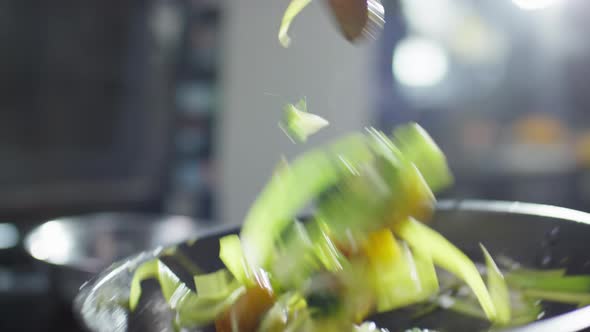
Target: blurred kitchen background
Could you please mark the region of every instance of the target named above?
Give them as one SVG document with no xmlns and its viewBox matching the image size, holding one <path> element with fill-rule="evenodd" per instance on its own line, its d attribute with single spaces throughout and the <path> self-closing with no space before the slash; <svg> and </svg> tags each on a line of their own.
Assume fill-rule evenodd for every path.
<svg viewBox="0 0 590 332">
<path fill-rule="evenodd" d="M 590 212 L 590 94 L 590 45 L 584 37 L 590 23 L 590 2 L 583 0 L 418 0 L 384 1 L 387 25 L 377 40 L 351 45 L 341 38 L 321 1 L 314 2 L 293 22 L 291 48 L 283 49 L 277 41 L 278 24 L 288 0 L 76 0 L 39 1 L 0 0 L 0 275 L 0 331 L 79 331 L 70 311 L 70 298 L 61 294 L 63 271 L 55 272 L 59 262 L 68 262 L 75 241 L 58 222 L 66 217 L 97 212 L 122 211 L 150 215 L 145 224 L 174 217 L 179 228 L 174 232 L 155 228 L 158 232 L 189 236 L 208 226 L 239 223 L 282 155 L 289 157 L 348 132 L 372 125 L 387 130 L 406 121 L 417 121 L 429 131 L 446 153 L 457 180 L 455 186 L 442 194 L 441 198 L 473 198 L 526 201 L 559 205 Z M 277 126 L 283 104 L 306 97 L 310 111 L 327 118 L 332 124 L 304 145 L 294 145 Z M 52 266 L 32 259 L 24 248 L 25 234 L 51 219 L 47 242 L 32 248 L 37 260 L 59 256 Z M 126 251 L 106 255 L 118 258 L 148 246 L 123 238 L 105 237 L 94 249 L 128 243 Z M 98 218 L 79 218 L 77 227 L 95 229 L 83 224 Z M 109 225 L 125 224 L 129 218 L 122 218 Z"/>
</svg>

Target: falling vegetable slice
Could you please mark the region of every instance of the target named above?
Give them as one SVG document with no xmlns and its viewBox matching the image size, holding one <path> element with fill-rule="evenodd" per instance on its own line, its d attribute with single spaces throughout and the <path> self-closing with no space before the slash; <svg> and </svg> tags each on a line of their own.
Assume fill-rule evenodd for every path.
<svg viewBox="0 0 590 332">
<path fill-rule="evenodd" d="M 484 254 L 486 264 L 487 278 L 487 284 L 489 292 L 497 312 L 496 321 L 498 323 L 504 325 L 509 323 L 511 316 L 510 297 L 509 290 L 503 275 L 495 263 L 493 259 L 485 247 L 480 244 L 481 249 Z"/>
<path fill-rule="evenodd" d="M 393 131 L 393 142 L 400 150 L 404 156 L 415 164 L 426 181 L 431 190 L 435 192 L 448 186 L 453 180 L 446 158 L 444 154 L 426 131 L 422 127 L 415 123 L 411 123 L 406 125 L 396 127 Z"/>
<path fill-rule="evenodd" d="M 314 221 L 308 223 L 308 227 L 311 238 L 314 244 L 313 250 L 314 250 L 316 256 L 321 263 L 322 267 L 331 272 L 341 270 L 346 261 L 346 259 L 342 253 L 337 247 L 324 229 L 322 229 L 322 225 L 318 222 L 314 220 Z"/>
<path fill-rule="evenodd" d="M 452 273 L 466 282 L 474 292 L 488 319 L 492 321 L 496 321 L 497 312 L 491 297 L 474 263 L 462 252 L 441 235 L 423 224 L 413 219 L 408 220 L 396 226 L 395 233 L 404 240 L 407 241 L 412 248 L 418 248 L 425 251 L 431 256 L 434 263 Z"/>
<path fill-rule="evenodd" d="M 300 222 L 296 220 L 286 231 L 287 235 L 285 239 L 279 242 L 277 250 L 277 258 L 270 269 L 274 278 L 279 285 L 284 288 L 299 288 L 304 281 L 308 278 L 310 274 L 319 269 L 320 265 L 318 260 L 313 250 L 314 244 L 304 225 Z"/>
<path fill-rule="evenodd" d="M 247 263 L 251 265 L 252 274 L 257 274 L 261 268 L 267 265 L 273 253 L 274 243 L 285 227 L 289 225 L 296 214 L 305 204 L 352 172 L 355 166 L 372 160 L 373 155 L 364 136 L 360 135 L 351 135 L 335 142 L 322 149 L 317 149 L 306 153 L 298 158 L 287 167 L 279 169 L 253 204 L 246 217 L 240 236 L 244 253 Z"/>
<path fill-rule="evenodd" d="M 308 112 L 306 102 L 303 98 L 296 105 L 292 104 L 287 104 L 284 108 L 284 112 L 283 119 L 279 125 L 279 126 L 293 142 L 306 142 L 308 137 L 314 134 L 329 124 L 329 122 L 323 118 L 317 115 Z"/>
<path fill-rule="evenodd" d="M 370 128 L 367 135 L 372 150 L 376 157 L 372 163 L 357 169 L 357 176 L 348 178 L 338 184 L 334 191 L 322 198 L 318 204 L 317 217 L 326 224 L 336 239 L 340 241 L 352 237 L 361 240 L 369 233 L 411 217 L 418 217 L 424 220 L 430 216 L 434 207 L 435 199 L 433 194 L 416 166 L 381 132 Z"/>
<path fill-rule="evenodd" d="M 288 34 L 290 26 L 293 20 L 312 0 L 292 0 L 284 13 L 279 30 L 278 37 L 279 41 L 283 47 L 287 48 L 290 44 L 291 40 Z"/>
</svg>

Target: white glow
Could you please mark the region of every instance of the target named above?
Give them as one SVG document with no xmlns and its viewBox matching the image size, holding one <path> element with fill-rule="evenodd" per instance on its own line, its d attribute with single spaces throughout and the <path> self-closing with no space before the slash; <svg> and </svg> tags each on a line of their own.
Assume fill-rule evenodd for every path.
<svg viewBox="0 0 590 332">
<path fill-rule="evenodd" d="M 152 243 L 159 245 L 169 245 L 184 241 L 193 235 L 197 227 L 192 219 L 181 216 L 171 216 L 163 223 L 157 225 L 158 229 L 154 232 L 154 236 L 152 239 Z"/>
<path fill-rule="evenodd" d="M 15 247 L 19 241 L 19 233 L 17 229 L 13 224 L 7 223 L 0 223 L 0 249 L 7 249 Z"/>
<path fill-rule="evenodd" d="M 512 0 L 515 5 L 524 10 L 537 10 L 546 8 L 556 4 L 560 2 L 562 0 Z"/>
<path fill-rule="evenodd" d="M 38 231 L 30 240 L 30 247 L 29 249 L 32 256 L 40 260 L 45 260 L 57 264 L 62 264 L 67 262 L 73 249 L 74 244 L 65 227 L 57 221 L 52 221 L 43 225 Z"/>
<path fill-rule="evenodd" d="M 421 87 L 433 86 L 442 81 L 448 72 L 448 59 L 445 51 L 439 45 L 432 41 L 420 38 L 407 38 L 399 43 L 394 51 L 393 58 L 393 73 L 396 79 L 401 83 L 408 86 Z"/>
</svg>

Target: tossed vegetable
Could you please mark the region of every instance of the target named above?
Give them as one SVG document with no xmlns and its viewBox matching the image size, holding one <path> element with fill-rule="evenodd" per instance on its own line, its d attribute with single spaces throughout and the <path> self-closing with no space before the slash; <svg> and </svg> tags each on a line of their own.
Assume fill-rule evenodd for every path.
<svg viewBox="0 0 590 332">
<path fill-rule="evenodd" d="M 293 142 L 306 142 L 309 136 L 314 134 L 329 124 L 329 122 L 323 118 L 317 115 L 308 112 L 306 100 L 302 99 L 296 104 L 287 104 L 284 108 L 283 120 L 279 124 L 279 126 Z"/>
<path fill-rule="evenodd" d="M 260 269 L 267 267 L 274 252 L 274 244 L 281 232 L 291 223 L 297 212 L 315 197 L 354 172 L 355 168 L 366 162 L 370 162 L 374 157 L 365 137 L 361 135 L 350 135 L 335 142 L 321 149 L 312 150 L 299 157 L 290 165 L 278 171 L 264 189 L 252 206 L 245 219 L 243 228 L 240 235 L 245 258 L 254 275 L 260 274 Z"/>
<path fill-rule="evenodd" d="M 283 47 L 287 48 L 290 44 L 291 40 L 288 34 L 290 26 L 293 20 L 312 0 L 291 0 L 283 16 L 280 26 L 278 36 L 279 41 Z"/>
</svg>

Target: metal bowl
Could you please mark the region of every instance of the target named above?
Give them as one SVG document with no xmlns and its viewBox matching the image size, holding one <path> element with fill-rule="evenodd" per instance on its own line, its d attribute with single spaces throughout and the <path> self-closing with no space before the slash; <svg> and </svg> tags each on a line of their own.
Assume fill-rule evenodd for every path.
<svg viewBox="0 0 590 332">
<path fill-rule="evenodd" d="M 31 231 L 25 238 L 24 245 L 29 254 L 36 259 L 50 266 L 52 283 L 64 301 L 71 303 L 83 283 L 116 261 L 122 259 L 140 251 L 154 248 L 158 246 L 167 246 L 187 240 L 191 236 L 197 233 L 199 225 L 195 220 L 181 216 L 113 212 L 82 215 L 57 219 L 42 224 Z"/>
<path fill-rule="evenodd" d="M 439 231 L 474 259 L 480 260 L 479 242 L 483 243 L 493 255 L 505 255 L 529 266 L 547 268 L 566 267 L 569 272 L 590 274 L 590 214 L 558 207 L 514 202 L 470 201 L 444 201 L 439 203 L 433 225 Z M 138 254 L 115 264 L 84 286 L 75 300 L 75 312 L 89 331 L 174 331 L 171 325 L 172 315 L 156 287 L 146 290 L 137 312 L 130 314 L 120 304 L 126 301 L 134 269 L 143 262 L 157 256 L 161 250 L 152 250 Z M 379 326 L 395 331 L 415 326 L 446 331 L 481 331 L 490 329 L 487 323 L 455 316 L 448 312 L 434 313 L 417 322 L 411 322 L 405 317 L 394 312 L 373 317 Z M 590 328 L 590 306 L 578 309 L 560 306 L 548 306 L 545 318 L 529 325 L 505 330 L 513 332 L 573 332 Z M 220 236 L 237 232 L 236 227 L 212 230 L 198 236 L 196 242 L 183 243 L 183 249 L 201 268 L 213 270 L 222 266 L 218 258 Z M 206 328 L 200 331 L 211 330 Z"/>
</svg>

